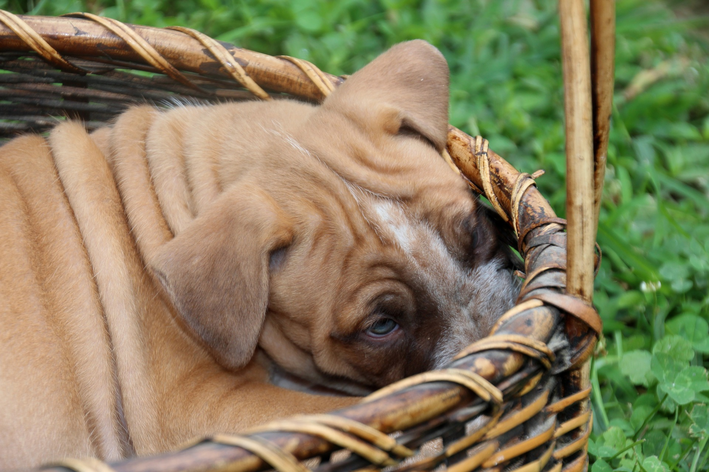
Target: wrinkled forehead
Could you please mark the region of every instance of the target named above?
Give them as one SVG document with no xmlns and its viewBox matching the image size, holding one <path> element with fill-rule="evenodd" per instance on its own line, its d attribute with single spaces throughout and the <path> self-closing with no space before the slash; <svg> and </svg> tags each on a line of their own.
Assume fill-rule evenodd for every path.
<svg viewBox="0 0 709 472">
<path fill-rule="evenodd" d="M 363 217 L 386 251 L 390 255 L 388 259 L 400 280 L 417 292 L 417 296 L 424 296 L 440 310 L 455 312 L 466 311 L 467 300 L 463 297 L 472 293 L 474 280 L 480 267 L 472 267 L 457 258 L 440 227 L 420 215 L 413 214 L 405 204 L 396 200 L 371 196 L 360 198 L 359 209 Z M 448 215 L 454 219 L 449 224 L 460 224 L 458 217 Z M 460 204 L 452 207 L 460 211 L 468 207 Z"/>
<path fill-rule="evenodd" d="M 460 176 L 453 172 L 436 150 L 418 140 L 393 138 L 379 139 L 363 135 L 359 129 L 337 115 L 331 113 L 326 115 L 331 121 L 310 119 L 309 126 L 291 133 L 280 131 L 277 136 L 284 151 L 293 154 L 292 164 L 299 168 L 293 173 L 308 181 L 300 186 L 306 188 L 308 183 L 318 190 L 314 193 L 329 194 L 328 200 L 322 204 L 338 214 L 342 205 L 347 212 L 375 234 L 384 243 L 394 245 L 407 252 L 411 253 L 413 242 L 434 239 L 437 234 L 434 229 L 447 229 L 454 222 L 460 222 L 474 212 L 476 203 L 467 185 Z M 319 124 L 317 133 L 304 132 L 312 128 L 313 123 Z"/>
<path fill-rule="evenodd" d="M 397 199 L 405 200 L 413 197 L 426 188 L 435 187 L 456 187 L 459 191 L 467 186 L 458 175 L 452 171 L 441 155 L 425 140 L 410 136 L 401 136 L 364 129 L 339 114 L 319 109 L 294 136 L 304 149 L 345 180 L 375 193 Z"/>
</svg>

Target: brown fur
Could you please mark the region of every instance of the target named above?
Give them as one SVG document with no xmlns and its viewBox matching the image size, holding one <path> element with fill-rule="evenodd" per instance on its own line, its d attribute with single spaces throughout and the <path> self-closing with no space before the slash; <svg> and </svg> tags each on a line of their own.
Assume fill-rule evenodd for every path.
<svg viewBox="0 0 709 472">
<path fill-rule="evenodd" d="M 460 348 L 485 334 L 499 314 L 511 306 L 515 290 L 509 259 L 495 236 L 496 231 L 466 187 L 439 156 L 447 138 L 448 74 L 444 58 L 427 43 L 416 41 L 396 46 L 349 79 L 319 107 L 288 101 L 177 108 L 166 112 L 139 106 L 121 115 L 114 125 L 89 135 L 77 122 L 58 125 L 46 139 L 36 136 L 21 137 L 0 148 L 0 301 L 0 468 L 32 466 L 64 456 L 95 456 L 107 460 L 167 450 L 194 436 L 236 431 L 280 416 L 329 410 L 354 403 L 354 397 L 324 396 L 282 388 L 289 379 L 359 395 L 411 374 L 442 365 Z M 384 317 L 395 320 L 398 327 L 382 337 L 371 333 L 371 325 Z"/>
</svg>

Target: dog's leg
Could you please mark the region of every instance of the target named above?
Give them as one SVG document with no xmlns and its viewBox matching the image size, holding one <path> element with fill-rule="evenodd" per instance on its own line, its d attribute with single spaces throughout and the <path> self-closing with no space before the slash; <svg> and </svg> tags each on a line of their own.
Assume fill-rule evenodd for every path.
<svg viewBox="0 0 709 472">
<path fill-rule="evenodd" d="M 172 449 L 189 440 L 199 437 L 212 435 L 216 432 L 231 433 L 242 433 L 249 429 L 267 422 L 299 414 L 310 414 L 321 413 L 351 406 L 361 401 L 361 397 L 315 395 L 282 388 L 268 383 L 268 373 L 255 361 L 239 372 L 238 378 L 218 368 L 212 369 L 208 367 L 192 375 L 188 380 L 172 390 L 162 403 L 161 414 L 165 443 L 154 446 L 150 452 L 154 453 Z"/>
</svg>

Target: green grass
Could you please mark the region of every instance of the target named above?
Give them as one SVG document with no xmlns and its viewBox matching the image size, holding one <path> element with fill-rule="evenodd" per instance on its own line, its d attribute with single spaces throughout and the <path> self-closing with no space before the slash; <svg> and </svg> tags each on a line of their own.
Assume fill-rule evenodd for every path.
<svg viewBox="0 0 709 472">
<path fill-rule="evenodd" d="M 613 470 L 640 471 L 696 471 L 709 469 L 706 444 L 709 437 L 707 362 L 709 355 L 709 49 L 707 9 L 698 1 L 692 9 L 684 5 L 679 18 L 667 4 L 645 0 L 618 0 L 617 9 L 618 25 L 615 106 L 598 240 L 605 254 L 597 280 L 595 302 L 604 321 L 605 338 L 593 368 L 595 424 L 590 449 L 594 472 Z M 511 0 L 500 1 L 466 0 L 422 1 L 399 0 L 318 2 L 313 0 L 266 0 L 261 2 L 229 0 L 35 1 L 0 0 L 0 7 L 18 12 L 53 15 L 84 9 L 132 23 L 160 26 L 185 25 L 247 48 L 271 54 L 287 54 L 309 60 L 330 73 L 352 73 L 395 42 L 416 38 L 426 39 L 441 49 L 451 66 L 451 123 L 471 134 L 483 134 L 494 149 L 522 171 L 547 170 L 538 185 L 562 217 L 565 201 L 563 111 L 558 22 L 554 2 Z"/>
</svg>

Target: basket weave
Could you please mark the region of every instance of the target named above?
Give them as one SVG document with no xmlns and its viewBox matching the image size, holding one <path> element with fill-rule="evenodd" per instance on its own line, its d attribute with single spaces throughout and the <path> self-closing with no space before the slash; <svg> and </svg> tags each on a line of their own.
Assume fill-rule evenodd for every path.
<svg viewBox="0 0 709 472">
<path fill-rule="evenodd" d="M 95 460 L 67 460 L 54 466 L 81 471 L 179 471 L 198 470 L 249 471 L 272 468 L 283 471 L 305 471 L 302 460 L 318 458 L 308 465 L 318 472 L 380 469 L 392 466 L 397 470 L 432 470 L 444 463 L 450 470 L 580 471 L 588 468 L 587 444 L 592 422 L 586 364 L 601 328 L 600 317 L 589 303 L 566 294 L 566 238 L 564 220 L 559 219 L 535 187 L 532 176 L 521 174 L 487 147 L 487 140 L 472 137 L 450 126 L 446 158 L 465 176 L 474 190 L 485 195 L 518 235 L 520 253 L 524 256 L 526 277 L 517 305 L 500 319 L 490 336 L 468 347 L 445 369 L 413 376 L 373 394 L 358 405 L 329 414 L 283 420 L 244 436 L 218 436 L 198 440 L 178 452 L 128 460 L 107 465 Z M 184 28 L 162 29 L 129 25 L 88 14 L 76 14 L 64 18 L 18 17 L 0 10 L 0 101 L 0 140 L 30 131 L 43 132 L 63 119 L 79 118 L 91 129 L 102 126 L 128 106 L 144 101 L 155 103 L 174 99 L 208 102 L 289 96 L 313 102 L 320 101 L 345 79 L 323 73 L 308 62 L 288 57 L 271 57 L 212 40 L 198 32 Z M 423 443 L 441 438 L 433 453 L 410 457 Z M 354 453 L 332 453 L 341 448 Z"/>
</svg>

